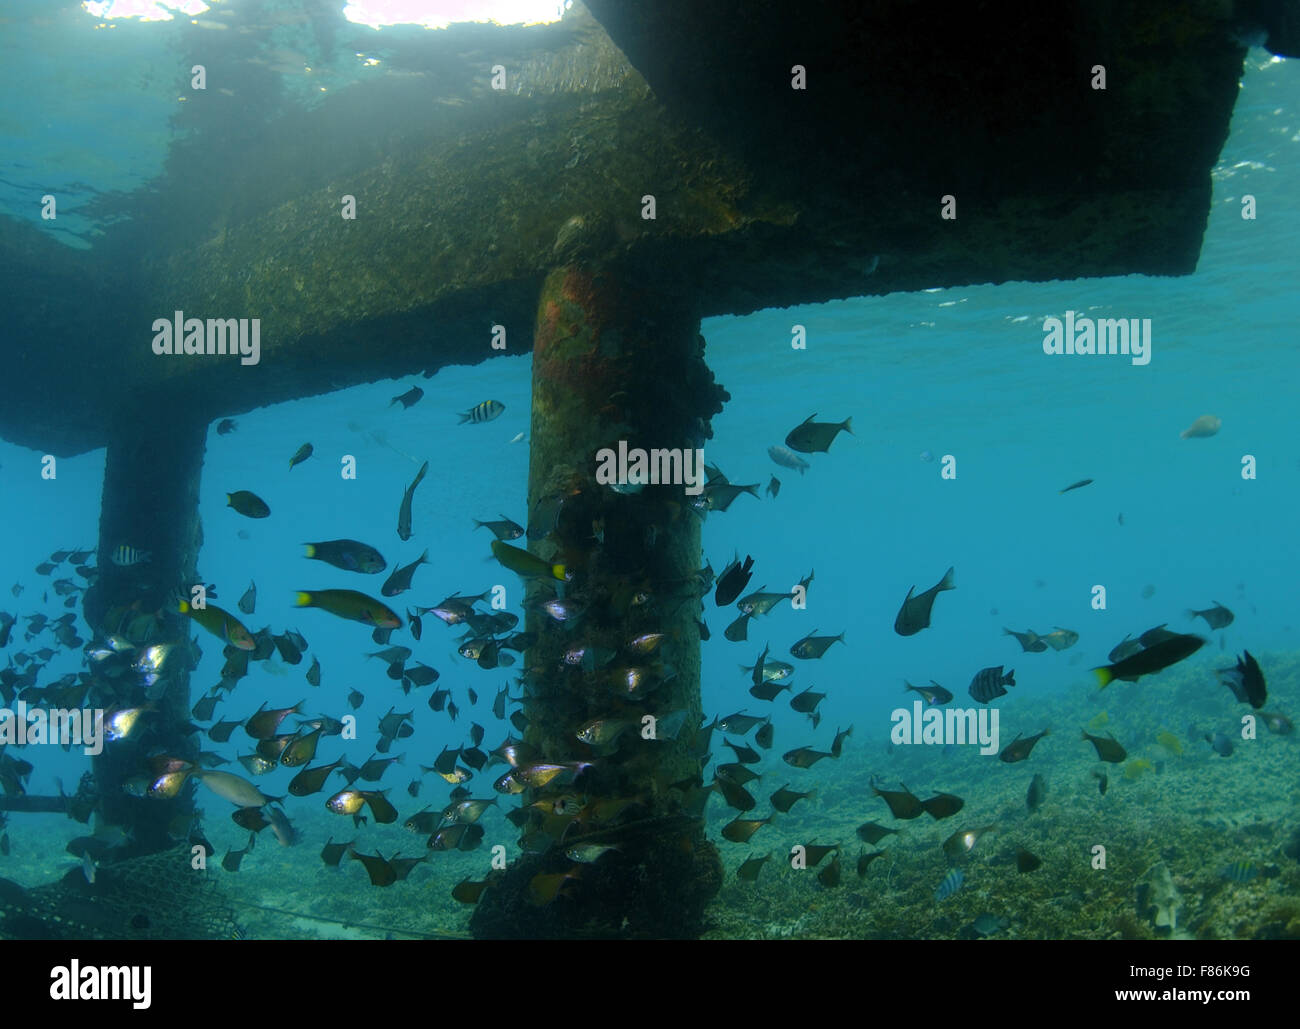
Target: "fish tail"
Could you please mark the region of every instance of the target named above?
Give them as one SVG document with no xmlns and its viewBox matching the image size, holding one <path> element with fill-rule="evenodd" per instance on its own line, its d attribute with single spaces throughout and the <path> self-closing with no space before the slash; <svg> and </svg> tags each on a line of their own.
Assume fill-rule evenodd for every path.
<svg viewBox="0 0 1300 1029">
<path fill-rule="evenodd" d="M 1114 674 L 1108 666 L 1104 666 L 1092 669 L 1098 680 L 1100 689 L 1105 689 L 1114 678 Z"/>
<path fill-rule="evenodd" d="M 563 581 L 567 581 L 569 577 L 566 565 L 562 564 L 554 564 L 550 566 L 552 576 L 558 580 Z"/>
<path fill-rule="evenodd" d="M 472 409 L 468 412 L 460 413 L 460 420 L 457 424 L 463 424 L 471 420 L 474 413 L 474 409 Z"/>
<path fill-rule="evenodd" d="M 853 434 L 851 428 L 851 417 L 845 419 L 841 426 L 843 430 Z"/>
<path fill-rule="evenodd" d="M 308 592 L 298 591 L 296 594 L 295 605 L 300 607 L 312 605 L 313 601 L 312 595 Z"/>
<path fill-rule="evenodd" d="M 316 557 L 316 547 L 312 544 L 304 544 L 306 550 L 305 557 L 310 558 Z"/>
</svg>

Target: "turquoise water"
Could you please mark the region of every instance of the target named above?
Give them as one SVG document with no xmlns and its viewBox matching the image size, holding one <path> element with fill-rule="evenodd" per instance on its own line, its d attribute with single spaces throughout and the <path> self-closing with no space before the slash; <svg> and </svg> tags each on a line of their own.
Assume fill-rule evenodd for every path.
<svg viewBox="0 0 1300 1029">
<path fill-rule="evenodd" d="M 737 554 L 756 558 L 750 589 L 786 590 L 815 569 L 806 611 L 784 606 L 752 623 L 746 643 L 722 639 L 733 614 L 706 598 L 702 685 L 706 715 L 772 712 L 777 742 L 762 764 L 761 797 L 785 783 L 819 792 L 742 847 L 718 839 L 730 812 L 711 799 L 707 824 L 729 871 L 712 919 L 720 936 L 861 935 L 883 930 L 885 905 L 907 914 L 888 930 L 900 936 L 957 935 L 982 912 L 1011 915 L 1010 935 L 1107 937 L 1135 931 L 1095 914 L 1164 858 L 1206 935 L 1253 935 L 1240 915 L 1254 889 L 1296 899 L 1300 867 L 1280 849 L 1296 825 L 1300 743 L 1262 731 L 1225 760 L 1211 753 L 1203 732 L 1239 733 L 1242 707 L 1212 675 L 1247 647 L 1263 664 L 1273 709 L 1297 716 L 1295 507 L 1300 488 L 1295 415 L 1300 217 L 1300 69 L 1252 50 L 1229 140 L 1220 160 L 1201 260 L 1195 275 L 941 289 L 706 320 L 707 361 L 731 396 L 705 453 L 734 482 L 759 484 L 762 500 L 745 496 L 704 523 L 704 556 L 718 572 Z M 259 596 L 249 627 L 298 628 L 311 645 L 301 666 L 269 661 L 217 708 L 216 719 L 248 716 L 262 702 L 342 717 L 350 689 L 366 694 L 348 759 L 361 763 L 384 712 L 412 710 L 416 734 L 392 748 L 406 757 L 382 779 L 402 815 L 445 803 L 446 787 L 429 775 L 415 800 L 406 786 L 442 747 L 461 744 L 471 721 L 486 727 L 486 750 L 507 732 L 489 708 L 515 669 L 483 670 L 455 653 L 460 633 L 427 616 L 414 657 L 436 667 L 463 713 L 455 725 L 426 707 L 427 688 L 405 697 L 386 676 L 365 628 L 292 606 L 297 589 L 374 586 L 302 557 L 302 542 L 355 536 L 380 548 L 391 569 L 430 552 L 398 609 L 504 585 L 518 612 L 516 581 L 489 558 L 489 533 L 471 519 L 525 519 L 529 418 L 531 360 L 514 356 L 239 414 L 234 434 L 209 433 L 202 476 L 200 573 L 230 610 L 252 580 Z M 288 849 L 264 837 L 238 873 L 212 872 L 240 903 L 421 932 L 464 932 L 468 910 L 447 899 L 451 884 L 486 872 L 486 852 L 439 855 L 390 892 L 371 889 L 357 864 L 325 870 L 317 855 L 326 838 L 357 839 L 361 852 L 423 854 L 423 839 L 395 825 L 360 828 L 323 810 L 325 793 L 284 803 L 304 840 Z M 60 461 L 54 482 L 39 478 L 39 454 L 2 442 L 0 609 L 22 615 L 65 610 L 33 568 L 55 549 L 95 543 L 103 452 Z M 902 683 L 940 682 L 963 704 L 974 672 L 1000 664 L 1016 670 L 1017 685 L 1001 707 L 1003 740 L 1051 728 L 1026 764 L 1008 765 L 961 750 L 890 747 L 891 712 L 913 702 Z M 1180 633 L 1206 630 L 1185 611 L 1223 602 L 1237 619 L 1177 671 L 1099 694 L 1090 672 L 1122 638 L 1164 623 Z M 1043 319 L 1069 312 L 1152 320 L 1152 361 L 1043 354 Z M 774 658 L 812 631 L 846 636 L 819 661 L 795 662 L 794 688 L 826 691 L 817 728 L 787 704 L 754 701 L 743 672 L 768 642 Z M 58 817 L 11 814 L 0 875 L 34 886 L 74 867 L 61 844 L 83 830 Z M 895 823 L 869 789 L 870 776 L 964 796 L 969 809 L 949 822 Z M 933 896 L 945 872 L 936 847 L 954 828 L 996 823 L 998 841 L 942 910 Z M 766 451 L 811 414 L 854 425 L 802 474 L 774 465 Z M 779 864 L 790 844 L 814 840 L 844 844 L 848 900 Z M 1105 730 L 1154 766 L 1129 778 L 1115 765 L 1105 799 L 1096 792 L 1096 763 L 1078 728 L 1105 713 Z M 908 588 L 927 589 L 952 565 L 956 589 L 938 596 L 930 629 L 903 639 L 891 627 Z M 854 826 L 869 820 L 903 828 L 888 861 L 856 881 Z M 89 762 L 50 748 L 34 760 L 29 793 L 72 787 Z M 246 908 L 255 936 L 348 935 L 352 928 Z M 221 854 L 247 840 L 222 801 L 201 792 L 205 831 Z M 1031 846 L 1053 859 L 1031 896 L 1003 866 L 1011 846 Z M 837 727 L 854 726 L 842 758 L 802 772 L 778 757 L 797 745 L 827 750 Z M 1074 648 L 1027 655 L 1002 629 L 1078 632 Z M 430 472 L 414 497 L 414 539 L 401 544 L 394 533 L 403 490 L 425 458 Z M 223 659 L 213 637 L 198 633 L 203 656 L 191 679 L 194 699 L 219 679 Z M 1099 834 L 1125 856 L 1104 886 L 1082 875 Z M 225 506 L 225 494 L 243 488 L 267 500 L 274 517 L 250 522 Z M 1216 868 L 1240 857 L 1269 870 L 1261 880 L 1224 888 Z M 1035 771 L 1053 784 L 1037 823 L 1024 812 L 1023 793 Z M 492 397 L 506 412 L 486 425 L 457 425 L 457 413 Z M 768 851 L 778 857 L 753 886 L 734 880 L 738 863 Z M 484 817 L 488 843 L 512 846 L 516 831 L 494 810 Z M 79 652 L 59 652 L 41 673 L 51 678 L 81 668 Z M 1179 439 L 1203 414 L 1223 419 L 1210 439 Z M 257 781 L 264 793 L 281 795 L 292 773 L 282 768 Z M 388 402 L 418 382 L 426 396 L 409 412 Z M 1138 839 L 1153 810 L 1168 821 L 1160 841 Z M 249 743 L 238 730 L 230 743 L 204 746 L 233 760 Z M 1159 728 L 1180 738 L 1183 754 L 1155 744 Z M 307 441 L 316 454 L 290 471 L 288 458 Z M 1255 195 L 1260 217 L 1242 220 L 1240 197 Z M 323 669 L 319 689 L 303 679 L 314 655 Z M 807 350 L 790 348 L 792 325 L 807 328 Z M 22 641 L 21 621 L 6 653 L 45 645 Z M 357 459 L 356 480 L 339 476 L 345 454 Z M 325 740 L 319 756 L 332 761 L 339 741 Z M 782 484 L 775 500 L 763 492 L 774 474 Z M 490 768 L 472 784 L 485 796 Z"/>
</svg>

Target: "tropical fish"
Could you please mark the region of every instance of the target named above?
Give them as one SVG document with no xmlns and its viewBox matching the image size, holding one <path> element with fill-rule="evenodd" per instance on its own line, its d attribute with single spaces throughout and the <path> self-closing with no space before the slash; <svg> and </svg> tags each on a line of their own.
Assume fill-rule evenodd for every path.
<svg viewBox="0 0 1300 1029">
<path fill-rule="evenodd" d="M 865 878 L 872 862 L 881 857 L 885 856 L 886 851 L 878 851 L 874 852 L 865 852 L 860 855 L 857 861 L 856 868 L 856 873 L 859 878 Z"/>
<path fill-rule="evenodd" d="M 1022 847 L 1017 847 L 1016 852 L 1016 860 L 1018 872 L 1025 873 L 1033 871 L 1042 865 L 1042 860 L 1026 849 Z"/>
<path fill-rule="evenodd" d="M 1258 866 L 1251 860 L 1237 860 L 1219 870 L 1218 875 L 1222 878 L 1238 883 L 1245 883 L 1254 880 L 1260 873 Z"/>
<path fill-rule="evenodd" d="M 873 793 L 884 800 L 895 818 L 907 820 L 919 817 L 924 811 L 924 807 L 918 798 L 908 790 L 904 783 L 902 791 L 887 791 L 879 789 L 872 783 L 870 787 Z"/>
<path fill-rule="evenodd" d="M 950 861 L 955 862 L 962 860 L 971 851 L 982 836 L 994 830 L 994 826 L 990 825 L 974 829 L 964 830 L 956 832 L 945 841 L 942 846 L 943 851 Z"/>
<path fill-rule="evenodd" d="M 1001 751 L 1000 758 L 1003 762 L 1012 763 L 1022 761 L 1028 758 L 1034 746 L 1041 738 L 1049 733 L 1048 728 L 1035 735 L 1024 739 L 1018 733 L 1016 738 Z"/>
<path fill-rule="evenodd" d="M 376 628 L 401 628 L 402 622 L 401 617 L 381 603 L 356 591 L 335 589 L 310 592 L 298 591 L 296 595 L 296 605 L 300 607 L 315 607 L 345 619 L 361 622 Z"/>
<path fill-rule="evenodd" d="M 1015 686 L 1014 669 L 1003 674 L 1003 666 L 994 666 L 980 670 L 972 679 L 968 691 L 973 698 L 979 702 L 986 703 L 1007 693 L 1006 685 Z"/>
<path fill-rule="evenodd" d="M 227 418 L 221 420 L 218 424 L 216 430 L 219 435 L 226 435 L 231 433 L 237 429 L 237 421 L 234 419 Z"/>
<path fill-rule="evenodd" d="M 1142 650 L 1113 664 L 1092 669 L 1103 689 L 1114 679 L 1133 679 L 1160 671 L 1184 659 L 1197 651 L 1206 641 L 1200 636 L 1175 634 L 1171 637 L 1147 646 Z"/>
<path fill-rule="evenodd" d="M 1213 601 L 1213 607 L 1203 610 L 1187 610 L 1188 618 L 1201 617 L 1206 621 L 1210 629 L 1221 629 L 1231 624 L 1235 617 L 1233 612 L 1217 601 Z"/>
<path fill-rule="evenodd" d="M 812 421 L 816 416 L 815 412 L 786 436 L 785 445 L 792 450 L 802 453 L 828 452 L 829 447 L 840 431 L 846 431 L 852 434 L 850 417 L 839 423 L 819 423 Z"/>
<path fill-rule="evenodd" d="M 953 580 L 954 569 L 950 566 L 941 581 L 920 595 L 913 596 L 914 586 L 910 588 L 895 621 L 894 628 L 896 633 L 903 636 L 914 635 L 931 624 L 931 613 L 935 599 L 940 592 L 954 589 Z"/>
<path fill-rule="evenodd" d="M 769 456 L 774 462 L 783 467 L 799 471 L 801 476 L 810 465 L 804 460 L 791 450 L 786 447 L 778 446 L 770 446 L 768 450 Z"/>
<path fill-rule="evenodd" d="M 751 578 L 754 559 L 747 554 L 743 566 L 738 558 L 734 559 L 718 577 L 715 592 L 715 604 L 720 607 L 728 606 L 738 597 Z"/>
<path fill-rule="evenodd" d="M 1004 627 L 1004 635 L 1013 635 L 1020 644 L 1023 652 L 1042 652 L 1048 649 L 1048 644 L 1036 633 L 1032 630 L 1028 630 L 1024 633 L 1019 633 Z"/>
<path fill-rule="evenodd" d="M 731 842 L 740 843 L 747 843 L 762 826 L 770 824 L 773 818 L 770 817 L 760 820 L 737 818 L 727 824 L 721 831 L 723 838 Z"/>
<path fill-rule="evenodd" d="M 1054 631 L 1041 637 L 1041 640 L 1053 649 L 1059 651 L 1067 649 L 1077 643 L 1079 639 L 1079 634 L 1071 630 L 1054 627 Z"/>
<path fill-rule="evenodd" d="M 817 659 L 822 657 L 828 648 L 836 642 L 844 642 L 844 633 L 834 636 L 815 636 L 816 630 L 811 633 L 791 646 L 790 653 L 797 658 L 804 659 Z"/>
<path fill-rule="evenodd" d="M 1146 773 L 1154 771 L 1154 767 L 1148 759 L 1144 758 L 1137 758 L 1130 761 L 1125 765 L 1124 774 L 1125 779 L 1136 780 Z"/>
<path fill-rule="evenodd" d="M 778 496 L 781 485 L 780 481 L 773 474 L 766 489 L 767 495 L 774 498 Z"/>
<path fill-rule="evenodd" d="M 929 687 L 921 687 L 913 686 L 904 679 L 905 685 L 904 692 L 913 691 L 921 695 L 929 705 L 940 705 L 950 702 L 953 698 L 953 694 L 932 680 Z"/>
<path fill-rule="evenodd" d="M 408 409 L 420 400 L 424 395 L 424 391 L 418 386 L 413 386 L 407 392 L 393 398 L 390 402 L 390 407 L 400 402 L 404 409 Z"/>
<path fill-rule="evenodd" d="M 801 747 L 784 753 L 782 760 L 795 768 L 809 768 L 818 761 L 833 756 L 827 752 L 819 752 L 806 747 Z"/>
<path fill-rule="evenodd" d="M 751 882 L 756 881 L 763 865 L 772 857 L 770 853 L 760 858 L 751 858 L 742 863 L 737 872 L 737 878 L 742 880 Z"/>
<path fill-rule="evenodd" d="M 411 583 L 416 570 L 422 563 L 428 563 L 428 552 L 427 547 L 419 558 L 406 566 L 398 567 L 388 578 L 381 588 L 381 594 L 386 597 L 395 596 L 411 588 Z"/>
<path fill-rule="evenodd" d="M 289 466 L 290 470 L 295 466 L 305 461 L 312 456 L 314 449 L 311 443 L 304 443 L 295 453 L 290 460 Z"/>
<path fill-rule="evenodd" d="M 404 542 L 410 539 L 412 534 L 411 522 L 412 516 L 411 512 L 414 492 L 427 473 L 428 461 L 426 460 L 421 466 L 415 477 L 406 489 L 399 510 L 399 516 L 397 530 L 400 539 Z"/>
<path fill-rule="evenodd" d="M 1239 702 L 1248 703 L 1255 709 L 1262 708 L 1267 698 L 1266 684 L 1261 670 L 1255 658 L 1246 650 L 1238 659 L 1235 667 L 1215 670 L 1220 682 L 1229 688 Z"/>
<path fill-rule="evenodd" d="M 1062 494 L 1085 486 L 1091 484 L 1094 480 L 1089 478 L 1077 481 L 1066 487 L 1058 491 L 1058 494 Z"/>
<path fill-rule="evenodd" d="M 256 598 L 256 587 L 254 582 L 250 581 L 250 586 L 243 595 L 238 602 L 238 606 L 241 612 L 245 614 L 253 614 L 255 610 Z"/>
<path fill-rule="evenodd" d="M 525 532 L 525 528 L 502 514 L 500 520 L 486 521 L 473 520 L 475 528 L 486 527 L 492 532 L 497 540 L 508 541 L 520 538 Z"/>
<path fill-rule="evenodd" d="M 1221 732 L 1216 732 L 1212 734 L 1208 733 L 1204 734 L 1205 741 L 1209 743 L 1214 751 L 1224 758 L 1231 756 L 1234 750 L 1233 745 L 1229 737 L 1225 734 Z"/>
<path fill-rule="evenodd" d="M 1180 438 L 1184 439 L 1193 438 L 1207 438 L 1215 435 L 1221 427 L 1221 419 L 1213 415 L 1201 415 L 1189 427 L 1181 432 Z"/>
<path fill-rule="evenodd" d="M 397 820 L 397 812 L 386 799 L 386 791 L 366 791 L 349 788 L 339 792 L 327 800 L 325 806 L 333 813 L 351 815 L 358 813 L 363 805 L 368 806 L 377 823 L 391 823 Z"/>
<path fill-rule="evenodd" d="M 236 618 L 215 605 L 209 604 L 202 608 L 194 608 L 186 601 L 182 599 L 178 603 L 178 611 L 188 616 L 204 629 L 240 650 L 249 651 L 256 649 L 256 643 L 248 629 Z"/>
<path fill-rule="evenodd" d="M 887 835 L 892 834 L 898 834 L 899 830 L 884 827 L 874 822 L 868 822 L 858 827 L 856 833 L 863 841 L 873 846 Z"/>
<path fill-rule="evenodd" d="M 1100 771 L 1094 771 L 1093 775 L 1098 781 L 1098 786 L 1099 794 L 1104 796 L 1107 790 L 1108 784 L 1108 779 L 1105 773 Z"/>
<path fill-rule="evenodd" d="M 1109 763 L 1119 763 L 1125 760 L 1127 753 L 1123 747 L 1109 734 L 1105 738 L 1093 735 L 1081 730 L 1081 738 L 1090 742 L 1094 745 L 1099 759 Z"/>
<path fill-rule="evenodd" d="M 124 543 L 114 548 L 110 555 L 110 560 L 119 567 L 129 567 L 151 561 L 151 552 L 139 550 Z M 40 572 L 39 566 L 36 571 L 40 574 L 48 574 L 48 572 Z M 54 566 L 52 564 L 48 570 L 52 571 Z"/>
<path fill-rule="evenodd" d="M 1047 784 L 1041 773 L 1036 773 L 1032 779 L 1026 797 L 1026 806 L 1030 813 L 1035 812 L 1045 800 L 1047 793 Z"/>
<path fill-rule="evenodd" d="M 195 770 L 191 774 L 216 794 L 240 807 L 260 807 L 268 803 L 271 798 L 264 795 L 249 781 L 231 773 L 214 770 Z"/>
<path fill-rule="evenodd" d="M 500 564 L 524 578 L 537 577 L 545 577 L 566 581 L 571 577 L 565 565 L 547 562 L 526 550 L 514 547 L 495 538 L 491 543 L 492 552 Z"/>
<path fill-rule="evenodd" d="M 242 515 L 251 518 L 264 518 L 269 516 L 271 512 L 267 504 L 250 491 L 240 491 L 227 494 L 227 505 Z"/>
<path fill-rule="evenodd" d="M 330 774 L 339 769 L 343 762 L 341 758 L 331 764 L 319 766 L 313 768 L 307 767 L 298 772 L 290 782 L 288 786 L 288 792 L 295 796 L 308 796 L 320 791 L 323 787 Z"/>
<path fill-rule="evenodd" d="M 499 416 L 505 409 L 505 405 L 495 400 L 487 400 L 476 405 L 467 411 L 460 414 L 460 425 L 467 422 L 480 423 L 492 420 Z"/>
<path fill-rule="evenodd" d="M 936 901 L 943 901 L 954 895 L 961 887 L 964 881 L 964 871 L 959 868 L 954 868 L 949 871 L 933 895 Z"/>
<path fill-rule="evenodd" d="M 940 792 L 936 796 L 920 802 L 923 809 L 936 820 L 950 817 L 961 811 L 965 803 L 963 799 L 953 794 Z"/>
<path fill-rule="evenodd" d="M 350 539 L 340 539 L 305 544 L 306 550 L 305 557 L 323 561 L 341 569 L 366 574 L 376 574 L 386 569 L 386 562 L 382 555 L 374 548 L 366 544 Z"/>
<path fill-rule="evenodd" d="M 799 800 L 812 798 L 817 791 L 799 792 L 788 789 L 789 783 L 771 794 L 770 801 L 774 809 L 784 814 L 788 813 Z"/>
<path fill-rule="evenodd" d="M 1158 731 L 1155 737 L 1156 741 L 1163 747 L 1171 753 L 1178 755 L 1183 754 L 1183 749 L 1181 741 L 1172 733 L 1167 730 L 1162 730 Z"/>
</svg>

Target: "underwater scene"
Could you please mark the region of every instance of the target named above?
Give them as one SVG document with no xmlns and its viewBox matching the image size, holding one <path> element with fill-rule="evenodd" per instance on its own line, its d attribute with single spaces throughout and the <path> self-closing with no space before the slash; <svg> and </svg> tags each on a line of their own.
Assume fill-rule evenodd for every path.
<svg viewBox="0 0 1300 1029">
<path fill-rule="evenodd" d="M 428 325 L 399 292 L 418 262 L 375 287 L 395 313 L 325 324 L 335 300 L 293 300 L 342 275 L 319 236 L 259 226 L 272 256 L 213 286 L 198 259 L 160 276 L 81 342 L 102 364 L 67 362 L 65 390 L 31 363 L 39 343 L 18 324 L 0 345 L 23 416 L 0 424 L 0 938 L 81 940 L 530 938 L 1271 940 L 1300 938 L 1300 702 L 1297 384 L 1300 380 L 1300 66 L 1251 40 L 1211 179 L 1199 253 L 1184 274 L 1098 274 L 954 285 L 937 265 L 930 286 L 875 286 L 908 249 L 899 238 L 857 259 L 861 290 L 764 293 L 761 280 L 731 314 L 662 299 L 643 265 L 608 266 L 590 255 L 631 230 L 599 224 L 568 194 L 531 292 L 480 305 L 485 288 L 434 262 L 455 331 Z M 20 230 L 74 256 L 101 248 L 160 169 L 143 156 L 166 128 L 160 60 L 137 21 L 116 31 L 153 56 L 114 153 L 88 168 L 12 115 L 3 191 L 10 286 L 25 263 L 63 270 Z M 393 61 L 376 41 L 351 77 L 297 4 L 211 4 L 167 12 L 262 56 L 244 70 L 284 84 L 278 116 L 308 118 Z M 359 190 L 314 169 L 222 214 L 220 233 L 175 222 L 205 261 L 252 219 L 318 190 L 334 198 Z M 8 26 L 30 34 L 113 18 L 106 4 L 53 4 Z M 597 162 L 603 114 L 584 112 L 591 135 L 565 139 L 576 171 Z M 45 303 L 6 289 L 3 306 L 76 319 L 76 295 Z M 41 224 L 38 196 L 68 181 L 72 216 Z M 202 350 L 206 316 L 230 317 L 230 354 Z M 396 121 L 374 135 L 397 162 L 417 162 Z M 469 189 L 442 202 L 495 225 Z M 620 5 L 567 6 L 561 26 Z M 469 177 L 496 175 L 460 140 Z M 261 353 L 234 320 L 261 317 Z M 269 280 L 286 284 L 274 305 L 253 303 Z M 337 98 L 311 98 L 313 65 Z M 138 351 L 113 379 L 112 348 Z M 286 247 L 307 255 L 297 271 L 282 266 Z M 220 309 L 193 298 L 246 296 Z"/>
</svg>

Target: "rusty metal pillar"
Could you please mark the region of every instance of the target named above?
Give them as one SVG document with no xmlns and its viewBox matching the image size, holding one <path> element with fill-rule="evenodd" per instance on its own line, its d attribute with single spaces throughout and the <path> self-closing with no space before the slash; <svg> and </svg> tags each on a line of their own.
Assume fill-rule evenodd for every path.
<svg viewBox="0 0 1300 1029">
<path fill-rule="evenodd" d="M 700 767 L 697 732 L 701 722 L 699 613 L 702 517 L 680 483 L 617 490 L 596 480 L 598 453 L 605 448 L 700 450 L 710 433 L 709 420 L 727 398 L 704 362 L 698 317 L 672 297 L 641 289 L 612 272 L 571 263 L 548 274 L 541 291 L 534 345 L 528 540 L 531 553 L 568 568 L 568 583 L 539 577 L 526 580 L 526 630 L 536 636 L 525 657 L 525 739 L 543 762 L 592 762 L 577 779 L 527 791 L 523 803 L 578 796 L 582 806 L 571 820 L 534 806 L 522 832 L 525 853 L 481 899 L 470 926 L 481 937 L 691 937 L 699 934 L 705 905 L 721 885 L 721 863 L 692 808 Z M 611 745 L 593 746 L 578 740 L 578 729 L 598 718 L 631 723 Z M 576 616 L 558 622 L 540 606 L 556 596 L 573 605 Z M 547 875 L 571 874 L 552 898 Z M 659 632 L 663 642 L 633 647 L 632 640 Z M 657 719 L 657 738 L 646 738 L 644 715 Z M 593 843 L 615 848 L 591 861 Z M 584 861 L 570 856 L 574 847 L 585 844 Z"/>
</svg>

